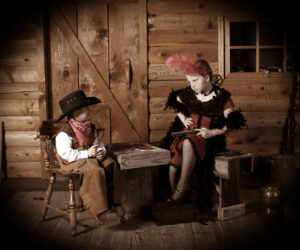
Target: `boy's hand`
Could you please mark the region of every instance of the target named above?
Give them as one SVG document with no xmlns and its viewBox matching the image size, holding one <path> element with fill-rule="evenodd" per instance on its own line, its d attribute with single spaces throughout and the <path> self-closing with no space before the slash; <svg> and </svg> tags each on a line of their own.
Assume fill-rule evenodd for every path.
<svg viewBox="0 0 300 250">
<path fill-rule="evenodd" d="M 104 159 L 105 155 L 106 154 L 102 151 L 99 151 L 96 156 L 96 157 L 98 161 L 102 161 Z"/>
<path fill-rule="evenodd" d="M 88 149 L 88 157 L 91 158 L 96 156 L 96 149 L 97 145 L 94 145 Z"/>
</svg>

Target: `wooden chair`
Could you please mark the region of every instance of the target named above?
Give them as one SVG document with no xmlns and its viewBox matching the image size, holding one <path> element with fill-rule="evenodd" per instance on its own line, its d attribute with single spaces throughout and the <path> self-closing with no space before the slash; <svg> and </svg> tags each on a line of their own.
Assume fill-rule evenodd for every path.
<svg viewBox="0 0 300 250">
<path fill-rule="evenodd" d="M 83 211 L 83 204 L 82 200 L 79 195 L 79 200 L 77 204 L 75 203 L 74 186 L 74 178 L 80 178 L 80 185 L 82 181 L 82 175 L 78 172 L 66 172 L 61 169 L 55 153 L 55 148 L 52 136 L 58 132 L 61 125 L 56 123 L 52 120 L 46 120 L 48 121 L 43 121 L 39 130 L 39 136 L 41 148 L 42 165 L 43 169 L 42 176 L 48 175 L 49 179 L 49 185 L 47 190 L 45 196 L 44 202 L 42 208 L 41 221 L 45 221 L 48 209 L 51 209 L 60 214 L 68 216 L 69 219 L 73 237 L 76 235 L 76 228 L 77 224 L 76 217 L 76 212 L 79 210 Z M 51 197 L 53 192 L 53 188 L 56 181 L 56 175 L 59 175 L 67 179 L 68 178 L 69 199 L 67 203 L 67 208 L 62 208 L 56 207 L 50 204 Z"/>
</svg>

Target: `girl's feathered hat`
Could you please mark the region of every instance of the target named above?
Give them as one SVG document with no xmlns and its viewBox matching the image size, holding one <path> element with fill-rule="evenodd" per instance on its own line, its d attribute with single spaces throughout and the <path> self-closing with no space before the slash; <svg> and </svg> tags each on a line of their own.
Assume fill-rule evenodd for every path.
<svg viewBox="0 0 300 250">
<path fill-rule="evenodd" d="M 86 97 L 85 93 L 81 90 L 77 91 L 76 91 L 69 94 L 59 101 L 59 103 L 61 110 L 63 114 L 57 119 L 57 123 L 59 121 L 66 116 L 69 115 L 75 111 L 84 107 L 87 106 L 94 104 L 101 103 L 100 99 L 96 97 Z"/>
<path fill-rule="evenodd" d="M 200 60 L 196 54 L 183 53 L 185 54 L 176 54 L 168 58 L 165 63 L 166 66 L 174 69 L 174 70 L 186 75 L 196 76 L 199 75 L 205 76 L 209 75 L 210 79 L 212 78 L 212 72 L 211 68 L 206 60 L 201 59 Z"/>
</svg>

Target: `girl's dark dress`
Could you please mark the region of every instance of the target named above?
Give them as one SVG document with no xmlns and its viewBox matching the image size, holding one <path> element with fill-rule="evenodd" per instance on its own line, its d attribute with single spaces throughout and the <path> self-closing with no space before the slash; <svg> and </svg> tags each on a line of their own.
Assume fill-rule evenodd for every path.
<svg viewBox="0 0 300 250">
<path fill-rule="evenodd" d="M 224 89 L 215 86 L 212 90 L 216 94 L 210 101 L 204 102 L 199 101 L 196 97 L 196 95 L 190 87 L 171 92 L 165 107 L 175 109 L 175 112 L 182 112 L 186 117 L 190 117 L 193 119 L 193 123 L 189 128 L 185 128 L 180 119 L 176 117 L 167 134 L 161 141 L 160 146 L 171 150 L 171 160 L 170 165 L 181 168 L 182 159 L 182 152 L 183 140 L 188 139 L 191 143 L 197 157 L 197 163 L 195 169 L 198 175 L 198 193 L 197 204 L 200 210 L 206 210 L 211 209 L 213 204 L 211 198 L 214 185 L 214 177 L 213 173 L 214 165 L 214 158 L 216 154 L 224 151 L 226 146 L 225 135 L 220 135 L 205 139 L 195 133 L 182 136 L 172 137 L 170 132 L 193 129 L 194 128 L 221 129 L 226 125 L 228 130 L 233 129 L 240 128 L 246 124 L 243 115 L 238 111 L 233 111 L 225 119 L 223 111 L 234 106 L 230 97 L 230 93 Z M 178 96 L 182 102 L 180 103 L 177 99 Z"/>
</svg>

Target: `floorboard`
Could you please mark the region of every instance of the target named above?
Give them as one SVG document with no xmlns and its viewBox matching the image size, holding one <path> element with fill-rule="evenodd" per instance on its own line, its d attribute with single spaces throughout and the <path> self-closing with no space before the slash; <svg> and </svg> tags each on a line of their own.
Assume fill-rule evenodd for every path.
<svg viewBox="0 0 300 250">
<path fill-rule="evenodd" d="M 210 221 L 204 224 L 199 222 L 187 223 L 172 225 L 157 226 L 151 218 L 135 218 L 122 224 L 117 214 L 112 212 L 104 224 L 96 224 L 94 218 L 88 218 L 86 211 L 77 215 L 79 224 L 77 228 L 78 236 L 72 237 L 68 219 L 49 210 L 46 221 L 40 223 L 40 215 L 44 192 L 40 191 L 20 191 L 7 194 L 5 198 L 1 198 L 1 226 L 4 231 L 1 235 L 1 242 L 9 244 L 11 248 L 28 246 L 41 249 L 75 249 L 148 250 L 165 250 L 222 249 L 254 249 L 260 247 L 270 248 L 281 246 L 287 249 L 297 242 L 299 230 L 292 229 L 292 225 L 298 225 L 298 213 L 292 208 L 286 208 L 287 213 L 282 217 L 272 219 L 264 217 L 257 211 L 252 210 L 244 216 L 224 221 Z M 52 203 L 63 207 L 68 199 L 68 191 L 55 191 L 51 199 Z"/>
</svg>

